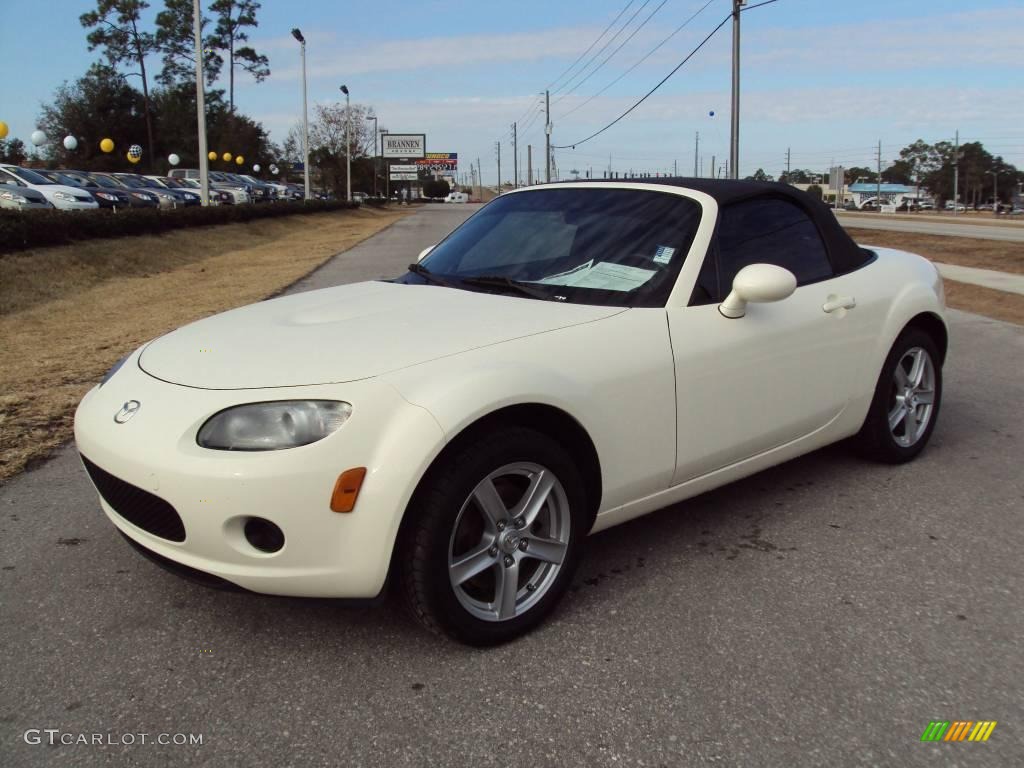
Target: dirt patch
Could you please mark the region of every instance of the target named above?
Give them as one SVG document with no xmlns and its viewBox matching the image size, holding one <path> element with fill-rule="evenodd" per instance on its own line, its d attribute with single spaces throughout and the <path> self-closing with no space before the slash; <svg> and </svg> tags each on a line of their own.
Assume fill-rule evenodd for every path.
<svg viewBox="0 0 1024 768">
<path fill-rule="evenodd" d="M 969 267 L 976 267 L 1024 275 L 1024 243 L 957 237 L 951 237 L 919 233 L 899 232 L 857 228 L 847 228 L 848 233 L 859 243 L 881 247 L 889 247 L 914 252 L 934 261 Z"/>
<path fill-rule="evenodd" d="M 958 282 L 945 279 L 944 283 L 947 303 L 950 307 L 1024 326 L 1024 296 L 1016 294 Z"/>
<path fill-rule="evenodd" d="M 358 210 L 170 233 L 161 237 L 128 238 L 41 250 L 31 256 L 45 275 L 36 278 L 26 264 L 8 265 L 0 284 L 17 274 L 24 278 L 24 299 L 9 291 L 4 306 L 23 306 L 0 317 L 0 482 L 21 471 L 29 461 L 38 460 L 71 438 L 74 407 L 112 363 L 145 341 L 199 318 L 259 300 L 296 281 L 331 257 L 381 230 L 407 212 Z M 83 254 L 101 254 L 94 264 Z"/>
</svg>

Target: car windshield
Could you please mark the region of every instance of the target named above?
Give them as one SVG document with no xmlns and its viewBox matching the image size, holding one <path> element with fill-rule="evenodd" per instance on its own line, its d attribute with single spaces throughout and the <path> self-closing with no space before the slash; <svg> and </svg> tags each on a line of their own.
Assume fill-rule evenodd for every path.
<svg viewBox="0 0 1024 768">
<path fill-rule="evenodd" d="M 141 182 L 141 180 L 134 177 L 126 176 L 117 176 L 116 180 L 126 186 L 134 188 L 141 188 L 147 186 Z"/>
<path fill-rule="evenodd" d="M 121 184 L 109 177 L 101 175 L 93 175 L 91 178 L 100 186 L 107 188 L 115 188 L 124 187 L 125 185 Z"/>
<path fill-rule="evenodd" d="M 27 169 L 12 167 L 7 167 L 7 171 L 17 176 L 27 183 L 41 185 L 47 185 L 54 184 L 54 182 L 40 174 Z"/>
<path fill-rule="evenodd" d="M 400 283 L 439 282 L 470 290 L 496 290 L 575 303 L 626 306 L 664 306 L 701 220 L 701 206 L 693 200 L 670 192 L 596 187 L 545 189 L 502 195 L 469 219 L 428 254 L 418 269 L 400 278 Z"/>
</svg>

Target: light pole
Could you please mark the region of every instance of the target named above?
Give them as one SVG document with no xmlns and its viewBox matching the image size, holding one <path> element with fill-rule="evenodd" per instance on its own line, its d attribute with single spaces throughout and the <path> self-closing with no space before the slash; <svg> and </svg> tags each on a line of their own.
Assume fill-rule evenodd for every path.
<svg viewBox="0 0 1024 768">
<path fill-rule="evenodd" d="M 383 137 L 389 133 L 388 129 L 381 129 L 380 133 L 381 141 L 381 152 L 385 175 L 386 192 L 385 196 L 390 202 L 390 167 L 383 156 Z"/>
<path fill-rule="evenodd" d="M 733 0 L 733 49 L 732 72 L 732 99 L 731 122 L 730 151 L 729 159 L 730 177 L 734 179 L 738 178 L 739 159 L 740 101 L 740 17 L 742 6 L 746 5 L 746 0 Z"/>
<path fill-rule="evenodd" d="M 993 175 L 994 189 L 993 211 L 995 216 L 999 215 L 998 181 L 999 170 L 998 169 L 995 169 L 987 172 Z"/>
<path fill-rule="evenodd" d="M 302 72 L 303 107 L 303 127 L 304 177 L 304 199 L 308 201 L 310 197 L 309 152 L 308 114 L 307 103 L 306 64 L 306 43 L 302 34 L 298 28 L 293 28 L 291 34 L 300 44 L 301 50 Z"/>
<path fill-rule="evenodd" d="M 347 201 L 352 202 L 351 179 L 351 124 L 350 101 L 350 95 L 347 86 L 343 84 L 340 87 L 341 92 L 346 96 L 346 169 Z"/>
<path fill-rule="evenodd" d="M 367 115 L 366 119 L 374 121 L 374 162 L 373 160 L 374 178 L 373 192 L 375 199 L 377 196 L 377 178 L 379 169 L 377 159 L 377 138 L 378 140 L 377 129 L 378 119 L 376 115 Z"/>
<path fill-rule="evenodd" d="M 193 0 L 193 19 L 195 46 L 195 63 L 197 106 L 197 118 L 201 203 L 204 207 L 209 205 L 209 184 L 205 108 L 204 78 L 202 52 L 201 25 L 201 10 L 199 0 Z"/>
</svg>

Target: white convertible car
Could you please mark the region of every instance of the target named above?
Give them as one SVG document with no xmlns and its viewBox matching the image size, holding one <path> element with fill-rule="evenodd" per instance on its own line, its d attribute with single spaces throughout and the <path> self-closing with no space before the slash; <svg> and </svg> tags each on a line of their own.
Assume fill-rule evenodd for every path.
<svg viewBox="0 0 1024 768">
<path fill-rule="evenodd" d="M 75 417 L 76 444 L 108 518 L 140 551 L 183 574 L 267 594 L 352 598 L 375 597 L 392 578 L 424 625 L 470 644 L 489 644 L 512 638 L 539 624 L 569 587 L 586 536 L 850 436 L 870 457 L 889 462 L 909 461 L 924 448 L 937 421 L 947 340 L 942 280 L 928 260 L 905 252 L 856 246 L 822 204 L 785 185 L 694 180 L 675 183 L 588 182 L 541 186 L 505 194 L 488 204 L 394 280 L 352 284 L 265 301 L 193 323 L 136 349 L 84 397 Z"/>
</svg>

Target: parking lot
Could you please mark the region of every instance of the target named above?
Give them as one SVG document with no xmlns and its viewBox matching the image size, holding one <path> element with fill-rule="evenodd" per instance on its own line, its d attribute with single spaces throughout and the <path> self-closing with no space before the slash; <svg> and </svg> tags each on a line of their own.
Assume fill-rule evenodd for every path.
<svg viewBox="0 0 1024 768">
<path fill-rule="evenodd" d="M 932 442 L 917 462 L 897 467 L 867 464 L 837 445 L 592 537 L 570 595 L 549 622 L 523 640 L 489 650 L 468 649 L 427 635 L 391 601 L 372 606 L 212 591 L 169 575 L 137 556 L 108 523 L 71 445 L 51 461 L 0 488 L 0 641 L 0 761 L 4 766 L 67 765 L 525 765 L 1019 765 L 1024 754 L 1024 613 L 1021 609 L 1024 487 L 1019 458 L 1024 447 L 1024 336 L 1020 327 L 954 311 L 943 408 Z M 424 206 L 294 285 L 296 291 L 394 275 L 478 206 Z M 56 729 L 69 734 L 203 734 L 199 746 L 26 744 L 27 729 Z M 921 743 L 921 733 L 934 720 L 998 720 L 987 743 Z"/>
</svg>

